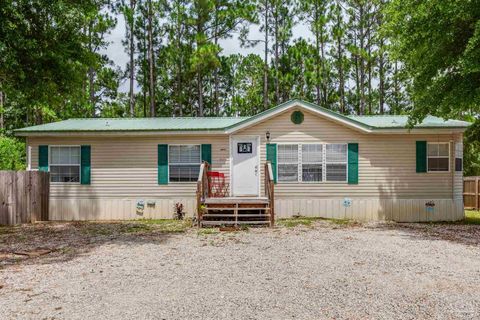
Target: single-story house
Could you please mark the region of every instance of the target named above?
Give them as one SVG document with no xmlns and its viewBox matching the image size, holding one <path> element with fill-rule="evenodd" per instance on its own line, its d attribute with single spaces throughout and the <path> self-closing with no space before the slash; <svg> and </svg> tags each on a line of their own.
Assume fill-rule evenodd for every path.
<svg viewBox="0 0 480 320">
<path fill-rule="evenodd" d="M 270 160 L 275 190 L 275 216 L 279 218 L 297 215 L 368 220 L 423 221 L 458 220 L 464 217 L 462 193 L 462 135 L 470 123 L 456 120 L 445 120 L 430 116 L 410 130 L 406 126 L 408 117 L 387 115 L 369 116 L 346 116 L 304 101 L 292 100 L 250 117 L 205 117 L 94 119 L 74 119 L 18 129 L 16 135 L 26 137 L 29 170 L 49 170 L 51 174 L 50 199 L 50 220 L 95 220 L 153 218 L 172 218 L 174 203 L 182 203 L 188 215 L 195 215 L 197 182 L 202 161 L 207 161 L 213 171 L 223 173 L 229 184 L 229 197 L 260 197 L 264 195 L 265 163 Z"/>
</svg>

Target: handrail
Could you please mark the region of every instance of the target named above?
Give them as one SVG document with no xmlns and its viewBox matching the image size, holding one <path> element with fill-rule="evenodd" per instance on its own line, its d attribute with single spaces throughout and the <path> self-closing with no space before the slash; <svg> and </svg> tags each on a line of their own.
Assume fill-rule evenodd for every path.
<svg viewBox="0 0 480 320">
<path fill-rule="evenodd" d="M 208 196 L 209 187 L 208 185 L 209 183 L 207 174 L 209 169 L 209 163 L 205 161 L 200 165 L 200 167 L 199 176 L 197 182 L 197 189 L 196 193 L 197 203 L 197 217 L 198 223 L 200 223 L 202 216 L 202 205 L 205 200 Z"/>
<path fill-rule="evenodd" d="M 275 218 L 274 213 L 274 180 L 272 167 L 271 162 L 267 161 L 265 164 L 265 195 L 267 198 L 269 202 L 270 214 L 270 227 L 273 227 L 274 225 Z"/>
</svg>

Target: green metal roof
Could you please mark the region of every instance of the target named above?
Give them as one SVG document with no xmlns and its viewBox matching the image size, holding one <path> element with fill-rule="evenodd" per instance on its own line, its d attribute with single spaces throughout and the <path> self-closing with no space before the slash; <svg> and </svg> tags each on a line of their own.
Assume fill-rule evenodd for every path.
<svg viewBox="0 0 480 320">
<path fill-rule="evenodd" d="M 405 128 L 408 122 L 408 115 L 382 115 L 360 116 L 355 116 L 351 115 L 347 117 L 358 122 L 360 122 L 372 128 L 377 129 L 401 128 Z M 445 120 L 441 118 L 433 116 L 427 116 L 423 121 L 415 126 L 415 128 L 463 128 L 467 127 L 471 124 L 468 122 L 457 120 Z"/>
<path fill-rule="evenodd" d="M 281 104 L 251 117 L 183 117 L 143 118 L 105 118 L 73 119 L 23 128 L 15 131 L 19 135 L 26 135 L 38 133 L 61 132 L 105 132 L 146 131 L 213 131 L 224 132 L 265 118 L 274 113 L 293 106 L 303 106 L 327 115 L 332 118 L 337 119 L 349 124 L 369 130 L 388 129 L 405 129 L 408 121 L 408 116 L 388 115 L 366 116 L 347 116 L 305 101 L 295 99 Z M 445 128 L 449 129 L 456 128 L 467 128 L 471 123 L 458 120 L 446 120 L 432 116 L 427 116 L 422 123 L 415 125 L 415 128 Z"/>
<path fill-rule="evenodd" d="M 169 117 L 161 118 L 104 118 L 82 119 L 72 119 L 51 123 L 28 127 L 16 130 L 17 133 L 50 132 L 61 132 L 100 131 L 104 132 L 115 131 L 175 131 L 198 130 L 222 130 L 227 127 L 231 126 L 249 118 L 247 117 L 179 117 L 175 118 Z"/>
</svg>

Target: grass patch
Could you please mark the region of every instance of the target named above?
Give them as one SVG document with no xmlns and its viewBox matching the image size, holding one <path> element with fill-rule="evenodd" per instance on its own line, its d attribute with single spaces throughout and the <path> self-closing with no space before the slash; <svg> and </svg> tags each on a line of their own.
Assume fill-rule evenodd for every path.
<svg viewBox="0 0 480 320">
<path fill-rule="evenodd" d="M 299 217 L 276 220 L 276 225 L 290 228 L 295 227 L 300 225 L 305 226 L 311 226 L 313 222 L 318 221 L 326 221 L 337 225 L 346 226 L 358 224 L 355 221 L 347 219 L 336 219 L 316 217 Z"/>
<path fill-rule="evenodd" d="M 197 234 L 206 236 L 207 235 L 212 235 L 217 234 L 220 232 L 215 228 L 203 228 L 199 230 L 198 230 Z"/>
<path fill-rule="evenodd" d="M 316 221 L 317 220 L 321 220 L 321 218 L 315 217 L 296 217 L 294 218 L 280 219 L 276 221 L 276 225 L 283 226 L 289 228 L 295 227 L 300 225 L 305 226 L 311 226 L 312 222 Z"/>
<path fill-rule="evenodd" d="M 474 211 L 466 210 L 465 213 L 465 218 L 463 222 L 464 224 L 475 225 L 480 225 L 480 211 Z"/>
<path fill-rule="evenodd" d="M 190 219 L 179 220 L 169 219 L 146 219 L 142 220 L 135 220 L 131 222 L 140 225 L 144 228 L 151 228 L 151 230 L 170 233 L 179 233 L 184 232 L 188 229 L 192 227 L 192 220 Z"/>
</svg>

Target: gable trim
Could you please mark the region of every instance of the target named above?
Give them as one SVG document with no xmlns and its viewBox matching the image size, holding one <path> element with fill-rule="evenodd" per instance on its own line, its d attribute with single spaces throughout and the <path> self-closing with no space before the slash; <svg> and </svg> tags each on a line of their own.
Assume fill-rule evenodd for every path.
<svg viewBox="0 0 480 320">
<path fill-rule="evenodd" d="M 324 108 L 317 106 L 307 102 L 295 99 L 295 100 L 288 101 L 273 108 L 260 113 L 236 124 L 226 128 L 225 133 L 231 134 L 259 123 L 275 116 L 290 109 L 298 107 L 303 108 L 311 112 L 322 116 L 356 130 L 367 133 L 373 132 L 371 127 L 342 115 Z"/>
</svg>

